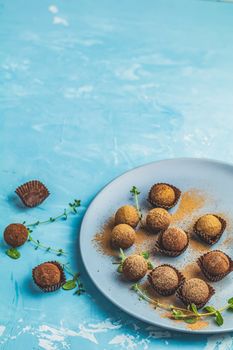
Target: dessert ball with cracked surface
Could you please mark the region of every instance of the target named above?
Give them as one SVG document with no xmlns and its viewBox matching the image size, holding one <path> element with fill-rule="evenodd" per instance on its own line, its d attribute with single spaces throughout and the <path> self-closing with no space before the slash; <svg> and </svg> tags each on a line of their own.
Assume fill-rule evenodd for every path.
<svg viewBox="0 0 233 350">
<path fill-rule="evenodd" d="M 28 237 L 28 232 L 27 227 L 22 224 L 18 223 L 14 223 L 9 225 L 8 225 L 4 231 L 4 239 L 6 242 L 6 243 L 15 248 L 20 246 L 24 244 L 27 241 Z"/>
<path fill-rule="evenodd" d="M 36 267 L 33 272 L 34 278 L 38 285 L 40 285 L 42 287 L 52 286 L 57 284 L 60 282 L 61 278 L 61 273 L 59 267 L 54 264 L 50 262 L 46 262 L 46 263 L 41 264 Z"/>
<path fill-rule="evenodd" d="M 210 237 L 214 237 L 221 233 L 222 228 L 222 224 L 218 217 L 217 217 L 214 215 L 210 214 L 206 214 L 206 215 L 201 216 L 197 221 L 195 225 L 197 231 L 198 231 Z"/>
<path fill-rule="evenodd" d="M 134 244 L 136 238 L 136 234 L 134 229 L 130 226 L 127 224 L 117 224 L 113 229 L 111 233 L 111 243 L 114 248 L 119 248 L 126 249 L 130 247 Z"/>
<path fill-rule="evenodd" d="M 150 273 L 148 277 L 151 284 L 157 291 L 158 293 L 165 294 L 170 295 L 168 294 L 173 294 L 178 287 L 179 285 L 179 277 L 176 270 L 171 266 L 166 265 L 162 265 L 153 269 Z"/>
<path fill-rule="evenodd" d="M 149 197 L 148 199 L 152 205 L 160 207 L 171 207 L 174 203 L 176 200 L 176 194 L 174 190 L 171 186 L 167 184 L 160 183 L 158 184 L 154 184 L 151 188 L 149 192 Z"/>
<path fill-rule="evenodd" d="M 168 212 L 168 211 L 162 208 L 154 208 L 148 212 L 146 219 L 146 224 L 149 230 L 155 233 L 159 232 L 160 231 L 166 230 L 169 226 L 171 222 L 171 216 Z"/>
<path fill-rule="evenodd" d="M 126 278 L 128 280 L 132 281 L 136 281 L 142 278 L 146 275 L 148 267 L 148 264 L 146 260 L 143 256 L 135 254 L 133 254 L 125 259 L 122 266 L 122 270 L 123 274 Z"/>
<path fill-rule="evenodd" d="M 211 251 L 204 255 L 202 262 L 203 266 L 209 274 L 215 276 L 224 274 L 229 271 L 230 267 L 230 263 L 229 259 L 227 255 L 220 251 Z"/>
<path fill-rule="evenodd" d="M 64 271 L 60 263 L 55 261 L 48 261 L 50 262 L 45 262 L 35 267 L 32 271 L 32 273 L 33 279 L 35 283 L 42 291 L 47 292 L 51 292 L 55 291 L 61 287 L 66 281 L 66 277 L 65 276 Z"/>
<path fill-rule="evenodd" d="M 127 224 L 133 227 L 134 228 L 138 225 L 139 221 L 139 216 L 137 211 L 135 207 L 130 205 L 127 205 L 120 207 L 117 211 L 115 215 L 115 224 Z"/>
<path fill-rule="evenodd" d="M 208 300 L 209 296 L 210 293 L 209 288 L 206 282 L 198 278 L 191 278 L 183 284 L 181 288 L 181 292 L 183 296 L 189 303 L 193 303 L 197 305 L 201 304 Z"/>
<path fill-rule="evenodd" d="M 162 245 L 164 248 L 165 249 L 171 251 L 181 251 L 187 246 L 188 242 L 188 237 L 186 233 L 181 229 L 176 227 L 171 227 L 162 233 L 161 240 Z"/>
</svg>

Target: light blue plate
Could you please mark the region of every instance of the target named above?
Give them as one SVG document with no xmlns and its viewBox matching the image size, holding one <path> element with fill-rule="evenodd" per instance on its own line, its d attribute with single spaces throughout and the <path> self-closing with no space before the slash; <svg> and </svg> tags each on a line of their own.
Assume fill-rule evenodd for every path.
<svg viewBox="0 0 233 350">
<path fill-rule="evenodd" d="M 184 191 L 194 188 L 207 192 L 213 199 L 207 206 L 200 210 L 199 214 L 211 212 L 223 212 L 230 216 L 233 205 L 233 165 L 210 160 L 194 159 L 188 158 L 186 159 L 174 159 L 161 161 L 148 164 L 129 171 L 109 183 L 93 200 L 86 213 L 81 226 L 80 239 L 81 255 L 87 271 L 97 288 L 111 301 L 126 312 L 135 317 L 154 325 L 185 332 L 208 333 L 224 332 L 233 330 L 233 312 L 224 312 L 224 326 L 218 327 L 211 318 L 208 327 L 195 331 L 188 329 L 186 324 L 182 322 L 175 322 L 166 318 L 162 318 L 159 311 L 154 309 L 144 301 L 139 301 L 137 295 L 129 289 L 132 283 L 121 282 L 119 275 L 116 271 L 116 265 L 112 265 L 112 258 L 103 255 L 98 251 L 93 243 L 93 239 L 95 235 L 106 221 L 119 207 L 132 201 L 129 191 L 134 184 L 142 191 L 140 195 L 142 206 L 146 206 L 146 199 L 150 186 L 157 182 L 169 182 Z M 221 281 L 213 284 L 217 293 L 212 298 L 210 303 L 220 308 L 228 298 L 233 297 L 232 283 L 233 273 Z M 160 258 L 161 263 L 167 262 L 174 264 L 179 268 L 185 263 L 195 261 L 197 257 L 190 248 L 178 258 Z M 223 241 L 232 233 L 228 228 L 220 240 L 212 249 L 221 249 L 233 257 L 233 247 L 223 245 Z"/>
</svg>

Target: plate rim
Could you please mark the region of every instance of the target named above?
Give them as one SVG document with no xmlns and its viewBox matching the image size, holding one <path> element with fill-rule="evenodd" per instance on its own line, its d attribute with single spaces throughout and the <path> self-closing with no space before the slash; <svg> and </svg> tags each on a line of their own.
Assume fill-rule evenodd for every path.
<svg viewBox="0 0 233 350">
<path fill-rule="evenodd" d="M 142 315 L 136 314 L 130 310 L 126 309 L 122 306 L 113 298 L 98 285 L 90 272 L 86 267 L 85 260 L 82 247 L 83 241 L 82 237 L 85 237 L 84 232 L 83 234 L 85 224 L 89 214 L 98 199 L 99 195 L 109 186 L 116 180 L 133 171 L 137 169 L 142 168 L 149 165 L 162 163 L 170 161 L 198 161 L 212 163 L 221 165 L 225 165 L 233 168 L 233 163 L 223 161 L 209 158 L 187 157 L 176 157 L 174 158 L 168 158 L 149 162 L 130 169 L 126 171 L 115 177 L 111 180 L 98 191 L 95 196 L 91 201 L 83 217 L 81 224 L 79 235 L 79 248 L 82 262 L 87 273 L 89 277 L 94 285 L 107 300 L 124 312 L 134 318 L 146 323 L 154 326 L 172 331 L 191 334 L 206 334 L 225 333 L 233 331 L 233 326 L 232 328 L 222 329 L 221 328 L 213 330 L 203 329 L 196 330 L 186 329 L 179 329 L 174 326 L 170 325 L 161 325 L 156 322 L 152 322 Z"/>
</svg>

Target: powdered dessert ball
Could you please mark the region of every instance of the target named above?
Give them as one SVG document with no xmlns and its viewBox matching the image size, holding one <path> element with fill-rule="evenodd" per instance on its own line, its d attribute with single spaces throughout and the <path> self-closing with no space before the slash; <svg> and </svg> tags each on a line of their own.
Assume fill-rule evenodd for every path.
<svg viewBox="0 0 233 350">
<path fill-rule="evenodd" d="M 186 233 L 181 229 L 176 227 L 171 227 L 162 233 L 161 242 L 164 249 L 171 251 L 181 251 L 187 246 L 188 242 L 188 237 Z"/>
<path fill-rule="evenodd" d="M 149 193 L 148 199 L 151 204 L 157 207 L 168 208 L 169 208 L 173 207 L 176 203 L 180 195 L 180 191 L 173 186 L 163 183 L 159 183 L 153 185 L 150 190 Z"/>
<path fill-rule="evenodd" d="M 148 278 L 151 284 L 158 293 L 162 295 L 169 295 L 173 294 L 178 287 L 179 285 L 180 279 L 176 269 L 171 266 L 166 265 L 162 265 L 153 269 L 148 276 Z"/>
<path fill-rule="evenodd" d="M 219 275 L 224 274 L 229 270 L 230 266 L 230 262 L 228 257 L 227 256 L 227 255 L 220 251 L 212 251 L 208 253 L 203 257 L 203 264 L 204 268 L 208 271 L 209 274 L 214 275 Z"/>
<path fill-rule="evenodd" d="M 150 210 L 146 218 L 146 223 L 149 230 L 155 233 L 160 232 L 158 231 L 166 230 L 170 224 L 171 222 L 171 215 L 165 209 L 161 208 L 157 208 Z"/>
<path fill-rule="evenodd" d="M 196 223 L 196 230 L 202 233 L 211 237 L 214 237 L 220 233 L 222 229 L 222 224 L 218 217 L 215 217 L 217 216 L 211 214 L 207 214 L 199 218 L 197 222 Z"/>
<path fill-rule="evenodd" d="M 117 211 L 115 215 L 115 224 L 127 224 L 135 228 L 139 222 L 139 216 L 137 211 L 136 208 L 130 205 L 127 205 L 120 207 Z"/>
<path fill-rule="evenodd" d="M 114 248 L 119 248 L 126 249 L 133 245 L 135 241 L 136 237 L 136 235 L 134 229 L 130 226 L 126 224 L 117 224 L 113 229 L 111 233 L 111 243 Z"/>
<path fill-rule="evenodd" d="M 181 288 L 181 293 L 184 299 L 186 299 L 187 303 L 189 304 L 193 303 L 197 306 L 199 306 L 208 301 L 210 293 L 209 287 L 207 283 L 204 281 L 198 278 L 192 278 L 185 282 Z"/>
<path fill-rule="evenodd" d="M 14 223 L 7 226 L 4 232 L 4 239 L 6 242 L 6 243 L 15 248 L 16 247 L 18 247 L 22 245 L 27 241 L 28 237 L 28 231 L 26 227 L 22 224 L 18 223 Z"/>
<path fill-rule="evenodd" d="M 54 291 L 61 287 L 65 281 L 65 278 L 63 270 L 61 266 L 58 262 L 46 262 L 41 264 L 34 268 L 32 273 L 33 275 L 34 282 L 38 285 L 39 288 L 46 292 Z"/>
<path fill-rule="evenodd" d="M 131 281 L 136 281 L 144 277 L 147 272 L 148 266 L 147 262 L 144 257 L 140 255 L 135 254 L 126 258 L 124 262 L 123 261 L 122 271 L 124 275 L 126 278 L 127 279 Z"/>
</svg>

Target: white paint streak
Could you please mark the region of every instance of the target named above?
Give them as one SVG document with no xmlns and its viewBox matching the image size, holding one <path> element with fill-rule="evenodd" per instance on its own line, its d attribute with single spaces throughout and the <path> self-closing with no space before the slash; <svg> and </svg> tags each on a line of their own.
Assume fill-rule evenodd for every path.
<svg viewBox="0 0 233 350">
<path fill-rule="evenodd" d="M 51 341 L 44 339 L 39 339 L 39 345 L 42 349 L 49 350 L 54 350 L 58 347 L 54 347 L 53 343 Z"/>
<path fill-rule="evenodd" d="M 69 26 L 69 22 L 64 18 L 58 16 L 54 16 L 53 20 L 53 24 L 60 25 Z"/>
<path fill-rule="evenodd" d="M 0 336 L 2 336 L 6 328 L 5 326 L 1 325 L 0 326 Z"/>
<path fill-rule="evenodd" d="M 93 91 L 93 86 L 89 85 L 85 85 L 78 88 L 67 88 L 64 93 L 64 97 L 71 99 L 76 98 L 84 97 L 89 94 L 89 93 Z"/>
<path fill-rule="evenodd" d="M 49 9 L 50 12 L 54 14 L 58 13 L 58 11 L 59 11 L 57 6 L 54 5 L 50 5 L 48 9 Z"/>
<path fill-rule="evenodd" d="M 133 64 L 132 66 L 127 69 L 120 68 L 116 73 L 116 74 L 120 79 L 127 80 L 132 80 L 130 81 L 138 80 L 139 78 L 137 74 L 136 75 L 136 71 L 140 68 L 140 64 Z"/>
<path fill-rule="evenodd" d="M 119 346 L 123 349 L 130 350 L 134 350 L 138 349 L 143 350 L 147 350 L 148 348 L 148 344 L 151 342 L 147 339 L 144 339 L 140 340 L 139 336 L 134 336 L 127 334 L 120 334 L 122 335 L 118 335 L 111 339 L 108 344 L 111 345 L 116 345 L 118 349 L 119 347 Z"/>
</svg>

